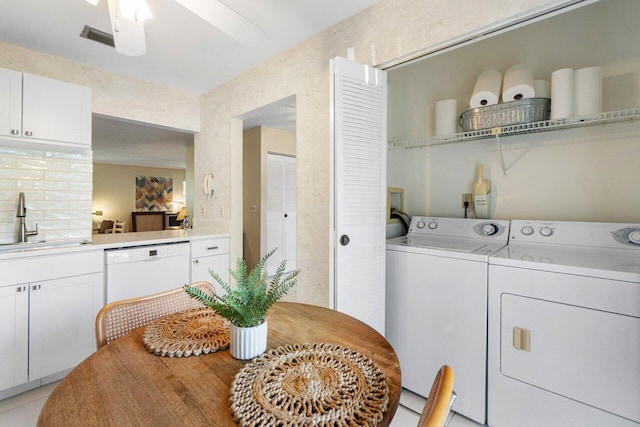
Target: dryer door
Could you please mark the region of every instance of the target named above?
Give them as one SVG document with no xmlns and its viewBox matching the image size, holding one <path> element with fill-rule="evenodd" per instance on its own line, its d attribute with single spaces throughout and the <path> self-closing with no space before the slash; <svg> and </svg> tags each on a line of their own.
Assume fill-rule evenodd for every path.
<svg viewBox="0 0 640 427">
<path fill-rule="evenodd" d="M 501 297 L 501 374 L 571 399 L 640 423 L 640 382 L 629 378 L 640 379 L 640 318 L 566 304 L 504 293 Z"/>
</svg>

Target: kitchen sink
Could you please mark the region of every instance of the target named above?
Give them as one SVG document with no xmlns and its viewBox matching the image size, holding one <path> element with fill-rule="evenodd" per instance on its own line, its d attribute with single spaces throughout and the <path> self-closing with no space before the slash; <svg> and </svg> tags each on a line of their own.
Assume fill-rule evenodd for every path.
<svg viewBox="0 0 640 427">
<path fill-rule="evenodd" d="M 93 242 L 86 240 L 65 240 L 63 241 L 43 241 L 19 243 L 8 243 L 0 244 L 0 253 L 39 250 L 61 248 L 93 244 Z"/>
</svg>

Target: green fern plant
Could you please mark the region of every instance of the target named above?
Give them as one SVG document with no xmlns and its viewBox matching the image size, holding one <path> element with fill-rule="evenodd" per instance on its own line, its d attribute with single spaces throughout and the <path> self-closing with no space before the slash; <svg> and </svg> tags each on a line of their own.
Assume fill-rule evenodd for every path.
<svg viewBox="0 0 640 427">
<path fill-rule="evenodd" d="M 212 309 L 235 325 L 241 327 L 252 327 L 261 324 L 266 317 L 267 310 L 291 289 L 296 283 L 299 270 L 294 271 L 283 277 L 286 267 L 286 259 L 281 262 L 269 284 L 267 282 L 267 274 L 263 270 L 268 258 L 274 254 L 277 247 L 260 259 L 257 265 L 249 273 L 245 259 L 237 258 L 235 270 L 230 270 L 231 275 L 237 283 L 237 287 L 232 287 L 213 271 L 208 270 L 212 277 L 225 291 L 225 295 L 219 295 L 214 292 L 210 294 L 189 285 L 184 286 L 185 291 L 192 297 Z"/>
</svg>

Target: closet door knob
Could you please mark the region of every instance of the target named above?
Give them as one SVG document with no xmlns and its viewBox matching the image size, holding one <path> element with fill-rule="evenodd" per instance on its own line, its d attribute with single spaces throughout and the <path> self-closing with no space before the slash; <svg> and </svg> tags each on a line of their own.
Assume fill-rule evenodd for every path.
<svg viewBox="0 0 640 427">
<path fill-rule="evenodd" d="M 350 240 L 349 236 L 345 235 L 343 235 L 340 237 L 340 241 L 341 245 L 345 246 L 349 244 Z"/>
</svg>

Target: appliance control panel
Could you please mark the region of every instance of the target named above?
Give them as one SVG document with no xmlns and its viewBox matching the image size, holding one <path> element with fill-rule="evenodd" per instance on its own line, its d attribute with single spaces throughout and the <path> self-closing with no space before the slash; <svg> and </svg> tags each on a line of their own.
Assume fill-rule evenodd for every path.
<svg viewBox="0 0 640 427">
<path fill-rule="evenodd" d="M 543 221 L 513 220 L 511 223 L 509 243 L 538 243 L 609 248 L 640 249 L 640 224 L 606 223 L 591 222 Z"/>
<path fill-rule="evenodd" d="M 413 235 L 438 236 L 460 238 L 488 238 L 507 241 L 509 228 L 509 221 L 505 220 L 472 219 L 456 218 L 425 217 L 413 216 L 408 232 Z"/>
</svg>

